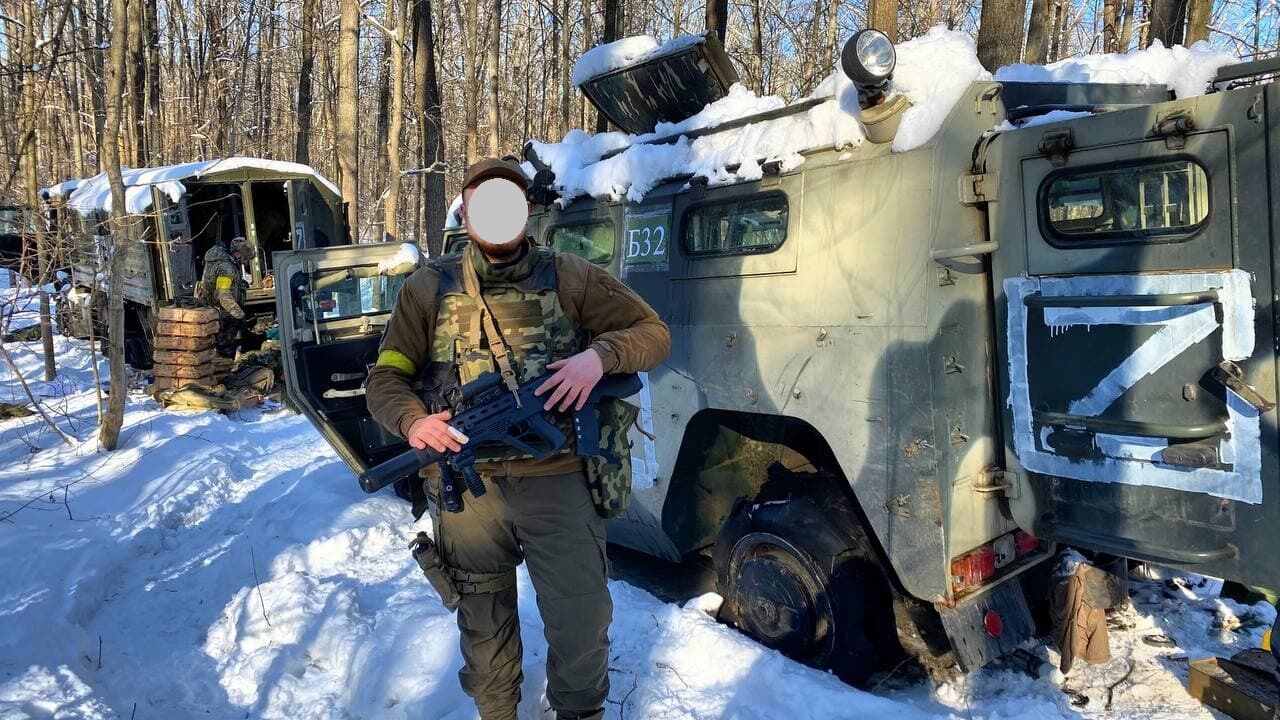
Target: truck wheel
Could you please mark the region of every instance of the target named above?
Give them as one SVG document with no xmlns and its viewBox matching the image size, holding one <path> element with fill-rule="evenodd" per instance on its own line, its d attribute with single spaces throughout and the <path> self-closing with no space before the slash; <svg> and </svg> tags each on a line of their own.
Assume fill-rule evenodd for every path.
<svg viewBox="0 0 1280 720">
<path fill-rule="evenodd" d="M 740 502 L 722 530 L 717 547 L 717 587 L 725 602 L 720 617 L 763 644 L 810 666 L 829 670 L 851 685 L 865 685 L 874 672 L 903 656 L 896 637 L 891 593 L 881 573 L 841 528 L 842 513 L 832 513 L 832 503 L 822 494 L 763 504 Z"/>
</svg>

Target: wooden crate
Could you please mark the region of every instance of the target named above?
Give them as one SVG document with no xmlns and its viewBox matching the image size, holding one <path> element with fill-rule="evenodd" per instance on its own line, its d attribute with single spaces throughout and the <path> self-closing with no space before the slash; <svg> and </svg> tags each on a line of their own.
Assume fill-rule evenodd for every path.
<svg viewBox="0 0 1280 720">
<path fill-rule="evenodd" d="M 211 386 L 216 384 L 211 377 L 189 379 L 166 377 L 155 377 L 152 383 L 156 392 L 171 389 L 178 389 L 189 384 L 195 383 L 207 386 Z"/>
<path fill-rule="evenodd" d="M 201 323 L 194 323 L 167 321 L 162 320 L 157 323 L 156 335 L 161 336 L 202 337 L 207 336 L 211 337 L 217 333 L 220 324 L 217 320 Z"/>
<path fill-rule="evenodd" d="M 222 377 L 230 373 L 234 366 L 235 362 L 233 358 L 220 357 L 215 354 L 211 362 L 215 376 Z"/>
<path fill-rule="evenodd" d="M 156 364 L 171 365 L 201 365 L 213 362 L 216 357 L 216 351 L 211 347 L 206 349 L 195 351 L 156 348 L 153 353 L 153 360 Z"/>
<path fill-rule="evenodd" d="M 157 313 L 157 318 L 162 321 L 204 324 L 219 320 L 219 313 L 217 309 L 210 307 L 186 307 L 171 306 L 160 308 Z"/>
<path fill-rule="evenodd" d="M 154 347 L 158 350 L 164 350 L 198 352 L 214 348 L 214 338 L 212 334 L 204 337 L 194 337 L 167 335 L 157 335 L 154 339 Z"/>
<path fill-rule="evenodd" d="M 1263 672 L 1249 665 L 1222 658 L 1206 658 L 1190 662 L 1188 692 L 1203 703 L 1224 713 L 1237 720 L 1273 720 L 1279 690 L 1274 674 Z"/>
<path fill-rule="evenodd" d="M 186 379 L 211 378 L 215 375 L 213 364 L 208 362 L 198 365 L 186 365 L 156 364 L 153 368 L 154 377 L 159 377 Z"/>
</svg>

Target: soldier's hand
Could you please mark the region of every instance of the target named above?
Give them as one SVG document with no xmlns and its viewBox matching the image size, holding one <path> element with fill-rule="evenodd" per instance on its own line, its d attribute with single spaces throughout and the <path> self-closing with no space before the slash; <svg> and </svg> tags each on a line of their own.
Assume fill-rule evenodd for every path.
<svg viewBox="0 0 1280 720">
<path fill-rule="evenodd" d="M 437 452 L 459 452 L 468 439 L 465 435 L 448 425 L 447 421 L 451 418 L 451 414 L 448 410 L 417 419 L 410 427 L 407 439 L 411 446 L 416 449 L 423 450 L 429 447 Z"/>
<path fill-rule="evenodd" d="M 552 393 L 544 405 L 544 410 L 550 410 L 558 405 L 558 410 L 565 411 L 570 409 L 579 410 L 583 408 L 591 392 L 603 376 L 602 359 L 594 349 L 588 349 L 564 360 L 559 360 L 548 364 L 547 369 L 557 371 L 534 391 L 535 396 L 541 396 L 548 392 Z"/>
</svg>

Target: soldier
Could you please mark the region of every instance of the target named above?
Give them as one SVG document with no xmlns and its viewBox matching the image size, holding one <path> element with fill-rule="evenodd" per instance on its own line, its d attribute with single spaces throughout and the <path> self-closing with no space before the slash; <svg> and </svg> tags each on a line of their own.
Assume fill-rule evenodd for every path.
<svg viewBox="0 0 1280 720">
<path fill-rule="evenodd" d="M 232 240 L 229 251 L 219 243 L 212 246 L 205 254 L 201 281 L 196 287 L 196 299 L 220 310 L 221 324 L 216 343 L 219 353 L 229 357 L 235 354 L 235 345 L 245 314 L 243 307 L 244 289 L 242 270 L 252 249 L 244 238 L 238 237 Z"/>
<path fill-rule="evenodd" d="M 414 273 L 403 286 L 367 384 L 368 409 L 383 426 L 407 439 L 415 447 L 457 452 L 467 440 L 448 425 L 449 410 L 431 413 L 411 387 L 423 375 L 433 406 L 445 407 L 446 390 L 488 371 L 512 369 L 522 383 L 550 369 L 555 374 L 538 390 L 548 409 L 580 408 L 604 373 L 647 371 L 664 361 L 671 345 L 668 327 L 639 296 L 604 270 L 576 256 L 534 246 L 526 234 L 528 181 L 517 164 L 488 158 L 470 167 L 464 180 L 463 215 L 471 241 L 463 252 L 442 257 Z M 608 629 L 613 608 L 608 590 L 603 518 L 597 512 L 582 460 L 568 448 L 546 459 L 482 453 L 480 469 L 489 491 L 478 499 L 467 495 L 462 513 L 436 512 L 434 528 L 440 554 L 461 595 L 457 610 L 464 666 L 459 675 L 463 690 L 474 699 L 483 720 L 514 720 L 520 696 L 522 655 L 514 568 L 526 560 L 549 644 L 547 697 L 559 720 L 600 719 L 608 692 Z"/>
</svg>

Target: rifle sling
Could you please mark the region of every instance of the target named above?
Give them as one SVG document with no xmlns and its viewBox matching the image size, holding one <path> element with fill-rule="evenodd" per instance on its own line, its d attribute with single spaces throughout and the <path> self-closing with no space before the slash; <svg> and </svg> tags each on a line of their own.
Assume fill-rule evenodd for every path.
<svg viewBox="0 0 1280 720">
<path fill-rule="evenodd" d="M 481 334 L 480 340 L 487 338 L 490 351 L 493 356 L 505 386 L 515 398 L 517 407 L 521 406 L 519 391 L 519 380 L 512 366 L 508 348 L 499 329 L 494 320 L 490 309 L 480 290 L 478 275 L 470 258 L 466 257 L 463 263 L 463 278 L 465 291 L 473 301 L 475 308 L 471 328 Z"/>
</svg>

